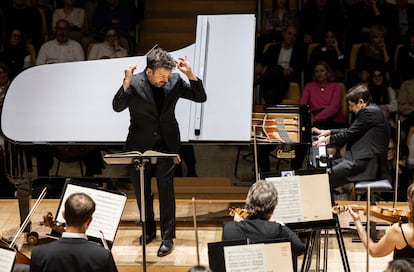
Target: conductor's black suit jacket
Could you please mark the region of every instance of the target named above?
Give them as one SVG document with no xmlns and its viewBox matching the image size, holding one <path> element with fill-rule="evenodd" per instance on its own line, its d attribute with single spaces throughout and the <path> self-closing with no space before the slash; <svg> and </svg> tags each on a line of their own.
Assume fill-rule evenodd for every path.
<svg viewBox="0 0 414 272">
<path fill-rule="evenodd" d="M 180 135 L 178 123 L 175 116 L 175 107 L 179 98 L 183 98 L 198 102 L 202 102 L 206 101 L 206 94 L 204 88 L 200 79 L 196 81 L 190 80 L 189 83 L 182 79 L 178 73 L 172 73 L 167 84 L 163 87 L 165 94 L 164 106 L 159 114 L 148 79 L 144 71 L 134 76 L 126 93 L 121 85 L 113 100 L 113 110 L 120 112 L 129 106 L 130 118 L 130 124 L 129 131 L 125 146 L 125 151 L 131 151 L 136 150 L 142 152 L 153 149 L 157 137 L 160 136 L 164 140 L 169 152 L 175 153 L 179 151 L 180 145 Z"/>
</svg>

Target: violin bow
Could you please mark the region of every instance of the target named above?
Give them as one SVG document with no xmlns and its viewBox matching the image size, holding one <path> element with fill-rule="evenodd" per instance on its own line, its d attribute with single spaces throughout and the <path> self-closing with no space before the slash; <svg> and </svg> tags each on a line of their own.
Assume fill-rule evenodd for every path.
<svg viewBox="0 0 414 272">
<path fill-rule="evenodd" d="M 196 206 L 195 199 L 196 198 L 192 197 L 193 214 L 193 218 L 195 234 L 196 245 L 197 261 L 197 265 L 200 266 L 200 260 L 199 249 L 198 234 L 197 227 L 196 210 Z"/>
<path fill-rule="evenodd" d="M 395 170 L 395 177 L 394 192 L 394 196 L 393 209 L 395 209 L 395 205 L 398 199 L 398 195 L 399 179 L 399 167 L 400 149 L 400 120 L 398 120 L 397 123 L 397 140 L 396 151 Z"/>
<path fill-rule="evenodd" d="M 102 230 L 99 230 L 101 237 L 100 236 L 103 245 L 105 249 L 110 250 L 110 249 L 106 240 L 104 234 Z"/>
<path fill-rule="evenodd" d="M 19 229 L 11 243 L 10 242 L 9 248 L 13 248 L 18 238 L 19 240 L 20 236 L 25 228 L 26 228 L 31 218 L 31 217 L 39 205 L 41 200 L 44 198 L 47 192 L 47 187 L 45 186 L 42 191 L 29 213 L 26 217 L 24 221 Z"/>
</svg>

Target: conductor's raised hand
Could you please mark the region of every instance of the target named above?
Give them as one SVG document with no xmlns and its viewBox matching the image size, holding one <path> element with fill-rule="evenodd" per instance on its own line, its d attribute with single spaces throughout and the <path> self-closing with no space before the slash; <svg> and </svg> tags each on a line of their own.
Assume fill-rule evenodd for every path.
<svg viewBox="0 0 414 272">
<path fill-rule="evenodd" d="M 134 72 L 137 67 L 137 65 L 129 65 L 125 68 L 124 73 L 125 77 L 124 80 L 131 80 Z"/>
<path fill-rule="evenodd" d="M 191 80 L 197 80 L 197 77 L 193 74 L 192 69 L 188 60 L 187 57 L 182 57 L 184 58 L 178 58 L 178 60 L 176 60 L 177 68 L 183 73 Z"/>
<path fill-rule="evenodd" d="M 129 88 L 133 75 L 134 72 L 137 67 L 137 65 L 129 65 L 125 68 L 124 73 L 123 87 L 124 91 L 127 91 L 128 87 Z"/>
</svg>

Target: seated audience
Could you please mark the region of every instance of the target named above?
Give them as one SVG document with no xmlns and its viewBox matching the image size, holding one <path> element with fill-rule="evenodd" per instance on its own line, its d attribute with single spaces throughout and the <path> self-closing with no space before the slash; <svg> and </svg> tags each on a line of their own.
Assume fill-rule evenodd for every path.
<svg viewBox="0 0 414 272">
<path fill-rule="evenodd" d="M 300 34 L 301 40 L 304 44 L 317 43 L 321 43 L 324 39 L 326 32 L 329 30 L 333 31 L 338 38 L 340 38 L 344 31 L 345 18 L 340 6 L 340 1 L 336 0 L 309 0 L 304 5 L 300 13 Z"/>
<path fill-rule="evenodd" d="M 12 79 L 23 70 L 28 67 L 29 67 L 35 63 L 31 63 L 31 57 L 29 53 L 26 49 L 26 44 L 23 35 L 22 31 L 18 28 L 13 28 L 9 34 L 7 42 L 4 47 L 3 51 L 0 52 L 0 60 L 7 64 L 10 70 L 9 75 L 10 79 Z"/>
<path fill-rule="evenodd" d="M 283 32 L 283 40 L 281 43 L 270 46 L 266 51 L 260 60 L 258 60 L 257 72 L 260 76 L 259 80 L 260 90 L 266 104 L 280 104 L 288 90 L 290 82 L 299 82 L 301 77 L 302 59 L 303 52 L 296 42 L 297 32 L 297 27 L 294 25 L 288 25 Z"/>
<path fill-rule="evenodd" d="M 356 65 L 356 69 L 359 73 L 363 73 L 369 78 L 369 72 L 375 69 L 380 69 L 385 71 L 386 79 L 390 81 L 391 64 L 392 64 L 390 56 L 388 52 L 387 44 L 385 43 L 386 29 L 382 26 L 376 25 L 371 27 L 369 33 L 369 42 L 361 46 L 359 50 L 357 56 Z"/>
<path fill-rule="evenodd" d="M 119 37 L 116 29 L 111 27 L 105 31 L 105 39 L 103 43 L 95 43 L 92 48 L 88 56 L 88 60 L 115 58 L 124 57 L 128 56 L 127 50 L 120 45 L 119 41 Z"/>
<path fill-rule="evenodd" d="M 84 31 L 86 30 L 86 24 L 87 24 L 86 20 L 85 9 L 75 6 L 76 0 L 61 0 L 63 3 L 63 7 L 55 9 L 52 15 L 52 31 L 55 32 L 56 22 L 61 19 L 64 19 L 69 22 L 70 30 L 69 34 L 71 38 L 79 42 L 80 42 Z"/>
<path fill-rule="evenodd" d="M 386 118 L 391 126 L 396 127 L 395 120 L 395 115 L 398 109 L 398 103 L 396 97 L 396 92 L 391 86 L 386 78 L 385 71 L 378 69 L 373 69 L 370 74 L 370 80 L 368 85 L 368 89 L 371 95 L 373 103 L 377 104 L 382 110 Z"/>
<path fill-rule="evenodd" d="M 343 51 L 333 31 L 327 31 L 324 40 L 317 46 L 313 49 L 309 58 L 307 73 L 307 81 L 311 80 L 314 68 L 316 63 L 320 61 L 324 61 L 328 63 L 332 69 L 335 82 L 340 82 L 344 81 L 345 75 L 345 69 L 346 65 L 344 56 Z"/>
<path fill-rule="evenodd" d="M 273 213 L 278 202 L 278 192 L 273 183 L 266 181 L 258 181 L 252 185 L 247 195 L 245 209 L 247 212 L 247 217 L 245 218 L 236 213 L 234 217 L 234 221 L 229 222 L 224 225 L 223 234 L 223 240 L 233 240 L 248 239 L 253 242 L 256 241 L 270 240 L 280 238 L 288 238 L 291 242 L 291 247 L 293 256 L 299 256 L 305 252 L 305 245 L 294 232 L 281 222 L 277 222 L 277 218 L 274 218 Z"/>
<path fill-rule="evenodd" d="M 414 77 L 414 26 L 408 32 L 407 37 L 403 47 L 399 51 L 397 56 L 396 71 L 397 80 L 398 80 L 397 86 L 400 86 L 403 81 Z"/>
<path fill-rule="evenodd" d="M 355 224 L 355 226 L 362 243 L 366 248 L 368 243 L 369 245 L 368 251 L 371 257 L 383 257 L 393 252 L 393 260 L 408 258 L 413 258 L 414 254 L 414 230 L 413 225 L 414 213 L 412 209 L 414 205 L 414 184 L 411 184 L 407 190 L 407 199 L 410 215 L 407 223 L 394 223 L 391 227 L 379 241 L 375 242 L 369 237 L 365 228 L 362 223 L 359 213 L 352 210 L 352 206 L 349 206 L 349 212 Z"/>
<path fill-rule="evenodd" d="M 135 8 L 131 4 L 129 1 L 113 0 L 106 0 L 102 1 L 99 1 L 97 5 L 92 19 L 91 34 L 89 37 L 85 37 L 82 42 L 86 49 L 90 43 L 102 42 L 104 39 L 104 31 L 109 27 L 114 27 L 117 31 L 120 38 L 119 39 L 123 47 L 128 49 L 128 53 L 131 48 L 130 44 L 132 43 L 131 30 L 133 27 L 134 15 L 133 13 Z"/>
<path fill-rule="evenodd" d="M 414 124 L 414 75 L 412 78 L 407 80 L 403 81 L 399 89 L 397 100 L 398 100 L 398 109 L 400 114 L 399 117 L 401 121 L 401 128 L 404 135 L 404 139 L 407 139 L 409 130 Z"/>
<path fill-rule="evenodd" d="M 362 0 L 353 4 L 349 8 L 347 19 L 347 30 L 348 38 L 345 47 L 351 49 L 352 45 L 356 43 L 367 43 L 369 40 L 369 33 L 372 26 L 377 25 L 383 25 L 382 17 L 380 10 L 381 9 L 380 4 L 378 0 Z M 346 55 L 349 55 L 348 52 L 346 52 Z"/>
<path fill-rule="evenodd" d="M 85 58 L 84 52 L 82 46 L 76 41 L 70 39 L 69 36 L 70 25 L 69 22 L 63 19 L 61 19 L 56 22 L 56 28 L 55 39 L 45 42 L 41 47 L 38 54 L 36 61 L 36 65 L 56 63 L 70 62 L 77 61 L 83 61 Z"/>
<path fill-rule="evenodd" d="M 14 28 L 20 28 L 25 35 L 27 40 L 33 43 L 35 48 L 37 52 L 44 41 L 44 37 L 42 37 L 42 18 L 38 7 L 31 6 L 27 1 L 23 0 L 14 0 L 12 6 L 6 10 L 3 11 L 5 18 L 4 22 L 6 31 L 10 31 Z"/>
<path fill-rule="evenodd" d="M 300 101 L 300 104 L 305 105 L 309 105 L 313 126 L 325 129 L 331 128 L 346 127 L 347 125 L 347 120 L 342 110 L 342 103 L 343 99 L 339 84 L 333 81 L 333 74 L 329 64 L 324 61 L 319 61 L 315 66 L 313 76 L 313 81 L 306 84 L 303 91 Z"/>
<path fill-rule="evenodd" d="M 261 34 L 258 38 L 256 52 L 256 56 L 262 55 L 266 43 L 281 42 L 283 39 L 283 30 L 289 25 L 298 23 L 297 13 L 289 8 L 289 1 L 283 0 L 275 0 L 276 4 L 273 8 L 271 12 L 266 12 L 264 15 L 263 23 L 261 31 Z"/>
</svg>

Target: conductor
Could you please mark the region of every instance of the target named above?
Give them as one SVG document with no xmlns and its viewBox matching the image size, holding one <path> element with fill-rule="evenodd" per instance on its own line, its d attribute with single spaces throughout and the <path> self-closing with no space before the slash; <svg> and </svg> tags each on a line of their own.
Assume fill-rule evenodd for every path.
<svg viewBox="0 0 414 272">
<path fill-rule="evenodd" d="M 113 98 L 113 111 L 120 112 L 129 107 L 130 117 L 129 131 L 124 148 L 125 151 L 138 151 L 143 152 L 151 150 L 167 153 L 178 153 L 180 146 L 180 136 L 178 124 L 175 115 L 175 107 L 179 98 L 183 98 L 198 102 L 206 102 L 206 94 L 201 80 L 194 74 L 186 56 L 175 61 L 169 53 L 159 48 L 149 51 L 147 57 L 147 65 L 143 72 L 133 75 L 137 65 L 129 65 L 124 71 L 125 76 L 122 85 Z M 175 198 L 173 180 L 175 168 L 172 158 L 160 158 L 155 165 L 145 165 L 145 199 L 146 233 L 145 242 L 150 243 L 156 236 L 156 226 L 153 208 L 153 194 L 151 188 L 151 176 L 156 175 L 159 196 L 160 226 L 162 242 L 156 255 L 160 257 L 170 254 L 173 248 L 173 239 L 176 235 L 175 212 Z M 136 170 L 131 166 L 130 173 L 138 206 L 141 212 L 140 187 L 139 176 Z M 171 73 L 176 66 L 188 79 L 189 84 L 177 73 Z M 144 237 L 140 237 L 141 244 Z"/>
<path fill-rule="evenodd" d="M 349 128 L 325 130 L 321 130 L 316 128 L 312 128 L 313 133 L 317 133 L 319 137 L 317 141 L 313 142 L 314 147 L 321 144 L 342 146 L 346 144 L 346 152 L 344 158 L 335 160 L 329 176 L 331 189 L 353 182 L 364 180 L 391 179 L 389 173 L 387 166 L 387 153 L 390 134 L 390 129 L 382 111 L 376 104 L 372 103 L 372 99 L 367 88 L 361 84 L 349 90 L 346 96 L 348 104 L 349 110 L 355 114 L 355 119 Z"/>
</svg>

